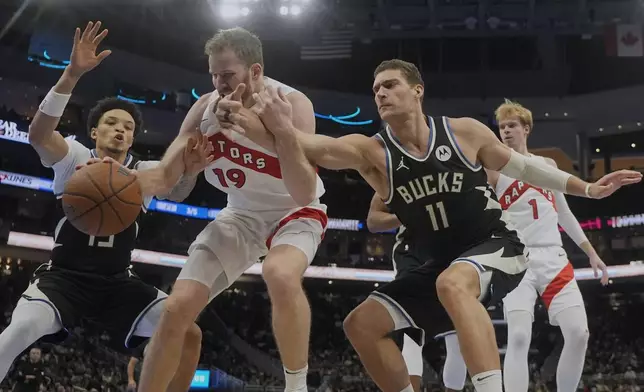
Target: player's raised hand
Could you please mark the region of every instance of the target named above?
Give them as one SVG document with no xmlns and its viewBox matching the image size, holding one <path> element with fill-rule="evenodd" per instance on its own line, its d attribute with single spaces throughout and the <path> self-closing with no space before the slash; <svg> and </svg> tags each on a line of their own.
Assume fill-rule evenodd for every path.
<svg viewBox="0 0 644 392">
<path fill-rule="evenodd" d="M 623 186 L 629 185 L 641 182 L 642 178 L 642 173 L 631 170 L 619 170 L 606 175 L 591 185 L 588 192 L 590 197 L 596 199 L 601 199 L 611 195 Z"/>
<path fill-rule="evenodd" d="M 76 28 L 70 61 L 70 63 L 67 67 L 69 73 L 75 77 L 80 77 L 87 72 L 93 69 L 112 53 L 110 50 L 104 50 L 97 54 L 97 49 L 100 44 L 108 33 L 107 29 L 101 30 L 101 21 L 93 22 L 90 21 L 82 33 L 80 28 Z"/>
<path fill-rule="evenodd" d="M 185 165 L 184 175 L 193 176 L 204 170 L 214 159 L 213 152 L 213 147 L 207 136 L 201 134 L 200 130 L 196 129 L 200 136 L 192 136 L 188 139 L 183 155 L 184 167 Z"/>
<path fill-rule="evenodd" d="M 292 106 L 285 96 L 280 88 L 276 89 L 272 86 L 267 86 L 263 92 L 252 94 L 256 104 L 251 108 L 260 118 L 268 130 L 276 136 L 285 131 L 289 131 L 292 127 Z"/>
<path fill-rule="evenodd" d="M 589 262 L 593 270 L 595 279 L 599 277 L 599 272 L 601 269 L 601 277 L 600 281 L 602 285 L 606 286 L 609 282 L 609 278 L 608 271 L 607 267 L 600 257 L 596 253 L 589 257 Z"/>
<path fill-rule="evenodd" d="M 215 106 L 215 114 L 222 128 L 232 130 L 241 134 L 245 134 L 244 125 L 244 117 L 240 112 L 243 107 L 242 96 L 246 89 L 246 85 L 244 83 L 240 83 L 232 93 L 218 99 Z"/>
</svg>

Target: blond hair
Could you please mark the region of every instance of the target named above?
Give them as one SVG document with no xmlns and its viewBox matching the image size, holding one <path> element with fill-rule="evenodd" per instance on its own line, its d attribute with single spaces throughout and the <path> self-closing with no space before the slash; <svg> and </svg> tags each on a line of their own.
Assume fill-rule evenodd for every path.
<svg viewBox="0 0 644 392">
<path fill-rule="evenodd" d="M 495 115 L 497 123 L 512 117 L 516 117 L 520 122 L 523 126 L 527 126 L 530 133 L 533 128 L 533 119 L 532 112 L 517 102 L 514 102 L 508 99 L 505 99 L 505 102 L 498 107 L 495 111 Z"/>
<path fill-rule="evenodd" d="M 258 36 L 243 28 L 239 27 L 235 27 L 230 29 L 219 30 L 215 35 L 206 42 L 205 47 L 205 55 L 212 55 L 226 50 L 232 50 L 238 58 L 242 61 L 249 67 L 256 63 L 264 67 L 262 44 Z"/>
</svg>

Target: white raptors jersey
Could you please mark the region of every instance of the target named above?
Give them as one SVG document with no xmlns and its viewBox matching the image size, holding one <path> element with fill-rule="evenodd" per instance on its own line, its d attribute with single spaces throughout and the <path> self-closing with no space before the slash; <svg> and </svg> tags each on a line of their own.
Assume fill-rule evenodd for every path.
<svg viewBox="0 0 644 392">
<path fill-rule="evenodd" d="M 244 136 L 231 131 L 223 132 L 214 113 L 214 103 L 218 95 L 215 91 L 203 116 L 201 124 L 201 131 L 209 137 L 214 149 L 214 159 L 211 165 L 204 171 L 206 180 L 218 189 L 228 194 L 228 206 L 251 211 L 258 211 L 282 209 L 286 210 L 298 207 L 288 191 L 283 181 L 279 161 L 276 154 L 265 149 Z M 265 77 L 264 81 L 266 86 L 280 87 L 286 96 L 296 90 L 275 80 Z M 324 187 L 321 179 L 317 175 L 317 184 L 316 199 L 324 195 Z"/>
<path fill-rule="evenodd" d="M 558 215 L 553 191 L 542 189 L 500 174 L 496 187 L 496 192 L 500 203 L 507 214 L 507 218 L 520 234 L 524 244 L 528 247 L 562 246 L 561 236 L 558 227 Z M 533 157 L 539 159 L 544 159 L 540 157 Z"/>
</svg>

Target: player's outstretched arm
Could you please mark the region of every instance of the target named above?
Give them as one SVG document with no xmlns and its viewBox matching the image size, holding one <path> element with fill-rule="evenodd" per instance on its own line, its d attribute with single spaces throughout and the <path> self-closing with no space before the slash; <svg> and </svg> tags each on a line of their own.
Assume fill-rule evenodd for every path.
<svg viewBox="0 0 644 392">
<path fill-rule="evenodd" d="M 59 80 L 46 96 L 40 105 L 29 127 L 29 141 L 39 155 L 45 165 L 50 166 L 62 160 L 68 154 L 68 146 L 63 137 L 55 130 L 58 125 L 73 90 L 82 75 L 94 68 L 104 60 L 112 51 L 106 50 L 96 55 L 97 47 L 107 35 L 108 30 L 104 30 L 99 33 L 101 26 L 101 21 L 94 23 L 90 21 L 82 33 L 78 27 L 75 32 L 74 42 L 70 59 L 70 63 L 65 69 Z"/>
<path fill-rule="evenodd" d="M 592 183 L 588 183 L 555 167 L 550 166 L 541 160 L 528 157 L 516 152 L 503 144 L 499 140 L 490 129 L 479 121 L 469 118 L 460 118 L 450 122 L 455 133 L 471 143 L 477 152 L 477 157 L 485 168 L 496 171 L 508 176 L 542 188 L 582 197 L 600 199 L 609 196 L 623 186 L 640 182 L 643 174 L 630 170 L 622 170 L 611 173 Z"/>
<path fill-rule="evenodd" d="M 281 92 L 269 86 L 260 94 L 253 94 L 256 103 L 253 109 L 259 116 L 269 132 L 273 133 L 282 171 L 287 187 L 298 203 L 303 205 L 305 201 L 311 202 L 316 195 L 317 178 L 315 166 L 320 166 L 331 169 L 359 168 L 364 165 L 364 157 L 357 142 L 360 137 L 369 140 L 363 135 L 352 135 L 338 139 L 315 134 L 315 122 L 312 105 L 306 97 L 292 105 Z"/>
<path fill-rule="evenodd" d="M 212 162 L 213 158 L 212 154 L 213 148 L 207 137 L 197 130 L 198 135 L 193 135 L 188 138 L 182 150 L 178 149 L 174 149 L 165 155 L 162 161 L 156 167 L 146 170 L 139 171 L 137 175 L 143 196 L 168 196 L 178 184 L 181 174 L 178 168 L 183 168 L 187 176 L 195 176 L 204 169 Z"/>
<path fill-rule="evenodd" d="M 187 168 L 185 160 L 177 158 L 186 152 L 186 147 L 190 138 L 198 138 L 202 135 L 199 127 L 204 113 L 208 106 L 212 93 L 208 93 L 200 97 L 190 109 L 183 121 L 179 133 L 167 149 L 158 166 L 157 175 L 161 175 L 165 176 L 163 183 L 171 186 L 163 192 L 157 193 L 153 195 L 175 201 L 182 201 L 187 197 L 195 186 L 198 174 L 203 168 L 198 170 Z"/>
<path fill-rule="evenodd" d="M 166 164 L 151 164 L 142 170 L 133 170 L 137 176 L 137 180 L 141 189 L 141 193 L 144 198 L 148 197 L 166 195 L 170 193 L 177 182 L 172 176 L 171 172 L 173 167 L 181 166 L 186 168 L 191 171 L 200 172 L 212 162 L 213 158 L 212 153 L 213 147 L 206 136 L 199 133 L 199 135 L 190 137 L 187 140 L 183 150 L 173 149 L 170 154 L 166 154 L 167 158 Z M 94 158 L 90 159 L 85 165 L 80 165 L 76 167 L 76 171 L 86 165 L 97 164 L 104 162 L 110 162 L 114 165 L 122 166 L 120 163 L 109 157 L 102 158 L 104 159 Z"/>
<path fill-rule="evenodd" d="M 393 230 L 401 226 L 401 223 L 395 214 L 391 213 L 386 205 L 377 193 L 375 193 L 371 201 L 367 219 L 367 226 L 370 232 L 375 233 L 383 232 Z"/>
</svg>

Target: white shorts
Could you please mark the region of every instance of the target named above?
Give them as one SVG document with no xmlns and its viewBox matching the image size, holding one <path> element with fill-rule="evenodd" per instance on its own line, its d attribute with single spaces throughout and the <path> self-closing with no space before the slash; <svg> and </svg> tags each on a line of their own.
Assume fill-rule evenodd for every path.
<svg viewBox="0 0 644 392">
<path fill-rule="evenodd" d="M 542 299 L 548 311 L 551 325 L 557 325 L 556 315 L 565 309 L 577 306 L 584 307 L 583 299 L 574 276 L 574 271 L 563 248 L 558 247 L 529 248 L 528 265 L 528 270 L 517 288 L 508 294 L 503 300 L 505 313 L 520 310 L 530 312 L 534 321 L 534 308 L 538 294 Z"/>
<path fill-rule="evenodd" d="M 212 261 L 189 257 L 177 279 L 185 279 L 198 281 L 211 288 L 211 299 L 232 284 L 251 266 L 256 263 L 273 247 L 280 245 L 291 245 L 303 251 L 310 265 L 324 235 L 327 225 L 326 206 L 317 202 L 305 207 L 287 210 L 252 212 L 231 207 L 224 208 L 202 231 L 191 245 L 188 251 L 189 255 L 196 249 L 205 247 L 215 254 L 221 267 L 212 268 Z M 225 276 L 220 275 L 222 268 Z"/>
<path fill-rule="evenodd" d="M 422 377 L 423 373 L 423 366 L 422 347 L 418 345 L 415 341 L 406 334 L 403 334 L 403 347 L 402 354 L 410 376 L 418 376 Z"/>
</svg>

